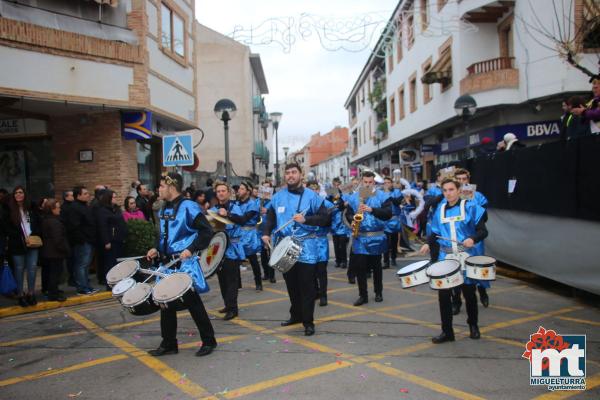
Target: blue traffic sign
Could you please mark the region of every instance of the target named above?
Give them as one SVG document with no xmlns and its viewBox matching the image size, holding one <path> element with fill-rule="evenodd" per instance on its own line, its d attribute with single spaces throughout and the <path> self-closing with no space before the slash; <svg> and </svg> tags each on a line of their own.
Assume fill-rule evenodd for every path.
<svg viewBox="0 0 600 400">
<path fill-rule="evenodd" d="M 192 141 L 192 135 L 170 135 L 163 137 L 163 166 L 167 167 L 184 166 L 190 166 L 194 164 L 194 157 Z"/>
</svg>

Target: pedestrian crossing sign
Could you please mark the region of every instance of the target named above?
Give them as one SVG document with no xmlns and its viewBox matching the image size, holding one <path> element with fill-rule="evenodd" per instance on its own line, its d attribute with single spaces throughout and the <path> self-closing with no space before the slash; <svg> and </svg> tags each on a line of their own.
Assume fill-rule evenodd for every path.
<svg viewBox="0 0 600 400">
<path fill-rule="evenodd" d="M 192 135 L 170 135 L 163 137 L 163 166 L 167 167 L 182 166 L 190 166 L 194 164 L 194 158 L 192 142 Z"/>
</svg>

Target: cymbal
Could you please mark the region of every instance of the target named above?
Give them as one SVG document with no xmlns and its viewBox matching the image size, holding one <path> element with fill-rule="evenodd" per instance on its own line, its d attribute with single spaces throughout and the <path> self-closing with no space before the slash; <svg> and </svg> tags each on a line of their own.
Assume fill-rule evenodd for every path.
<svg viewBox="0 0 600 400">
<path fill-rule="evenodd" d="M 226 218 L 221 216 L 216 212 L 211 210 L 207 210 L 207 217 L 210 217 L 215 220 L 225 224 L 234 224 L 232 221 Z"/>
</svg>

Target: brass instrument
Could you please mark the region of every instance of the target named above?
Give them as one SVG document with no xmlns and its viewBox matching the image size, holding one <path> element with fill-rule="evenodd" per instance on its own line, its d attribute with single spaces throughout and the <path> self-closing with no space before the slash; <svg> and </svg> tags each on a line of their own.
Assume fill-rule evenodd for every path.
<svg viewBox="0 0 600 400">
<path fill-rule="evenodd" d="M 358 237 L 360 229 L 360 226 L 364 218 L 363 212 L 357 210 L 353 217 L 353 220 L 351 224 L 352 236 L 354 238 Z M 358 192 L 359 196 L 359 206 L 365 203 L 365 200 L 369 198 L 372 193 L 372 188 L 368 187 L 361 187 Z"/>
</svg>

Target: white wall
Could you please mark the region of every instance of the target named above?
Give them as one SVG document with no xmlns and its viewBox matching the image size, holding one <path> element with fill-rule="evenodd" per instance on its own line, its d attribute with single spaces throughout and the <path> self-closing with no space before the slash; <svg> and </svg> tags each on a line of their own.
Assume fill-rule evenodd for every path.
<svg viewBox="0 0 600 400">
<path fill-rule="evenodd" d="M 194 97 L 181 91 L 175 87 L 152 75 L 148 75 L 148 84 L 150 92 L 150 103 L 155 106 L 163 110 L 187 120 L 193 121 L 195 106 L 195 102 Z"/>
</svg>

